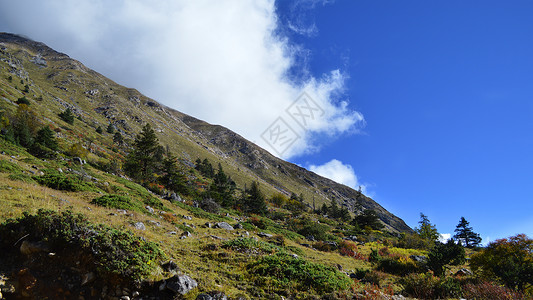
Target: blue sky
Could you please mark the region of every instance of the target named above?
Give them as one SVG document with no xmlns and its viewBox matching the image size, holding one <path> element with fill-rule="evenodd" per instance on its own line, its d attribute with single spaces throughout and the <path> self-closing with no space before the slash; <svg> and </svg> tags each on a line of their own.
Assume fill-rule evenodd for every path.
<svg viewBox="0 0 533 300">
<path fill-rule="evenodd" d="M 226 126 L 262 146 L 266 146 L 260 135 L 276 118 L 282 118 L 295 128 L 285 111 L 303 91 L 309 93 L 324 112 L 323 118 L 300 131 L 301 139 L 281 157 L 355 188 L 362 185 L 368 195 L 415 228 L 421 211 L 427 215 L 441 233 L 452 233 L 461 216 L 465 217 L 485 241 L 521 233 L 533 236 L 533 194 L 532 190 L 533 150 L 533 1 L 311 1 L 184 1 L 160 0 L 156 2 L 90 0 L 68 1 L 21 0 L 0 3 L 0 30 L 26 35 L 65 53 L 118 82 L 137 89 L 162 103 L 210 122 Z"/>
<path fill-rule="evenodd" d="M 352 106 L 363 114 L 367 123 L 363 134 L 343 137 L 333 142 L 323 151 L 294 159 L 301 165 L 324 163 L 334 158 L 352 166 L 359 178 L 378 202 L 403 218 L 412 227 L 416 227 L 420 212 L 424 212 L 442 233 L 452 233 L 461 216 L 465 217 L 483 238 L 492 240 L 518 233 L 533 235 L 533 91 L 533 1 L 338 1 L 324 5 L 320 5 L 303 17 L 302 25 L 317 29 L 309 36 L 292 32 L 291 37 L 311 51 L 310 73 L 321 73 L 328 69 L 337 68 L 349 75 L 345 85 L 345 93 Z M 286 21 L 292 19 L 291 4 L 283 2 L 279 5 L 280 19 Z"/>
</svg>

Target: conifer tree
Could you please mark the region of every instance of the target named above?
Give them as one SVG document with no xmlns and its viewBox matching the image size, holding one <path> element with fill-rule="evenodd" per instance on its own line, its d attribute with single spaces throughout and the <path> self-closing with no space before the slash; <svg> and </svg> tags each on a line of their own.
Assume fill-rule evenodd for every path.
<svg viewBox="0 0 533 300">
<path fill-rule="evenodd" d="M 438 240 L 439 236 L 439 234 L 437 230 L 435 225 L 430 222 L 427 216 L 422 213 L 420 215 L 421 220 L 419 221 L 420 227 L 416 228 L 415 229 L 415 230 L 419 235 L 421 238 L 429 241 L 434 242 Z"/>
<path fill-rule="evenodd" d="M 137 135 L 134 142 L 133 149 L 127 156 L 124 167 L 126 173 L 134 179 L 144 182 L 149 182 L 153 181 L 153 174 L 157 172 L 159 164 L 162 160 L 163 149 L 159 144 L 157 137 L 151 126 L 147 123 L 143 128 L 140 134 Z"/>
<path fill-rule="evenodd" d="M 167 189 L 183 194 L 188 194 L 189 192 L 187 184 L 187 180 L 186 176 L 179 172 L 177 161 L 177 157 L 170 152 L 168 152 L 163 162 L 162 170 L 164 175 L 160 177 L 160 181 Z"/>
<path fill-rule="evenodd" d="M 267 212 L 267 208 L 264 195 L 259 188 L 259 184 L 257 182 L 253 181 L 249 189 L 246 190 L 243 196 L 243 207 L 246 212 L 251 213 L 259 214 L 263 214 Z"/>
<path fill-rule="evenodd" d="M 469 222 L 463 217 L 461 217 L 459 224 L 456 226 L 454 238 L 455 239 L 461 242 L 462 245 L 467 248 L 472 248 L 478 246 L 481 242 L 481 238 L 478 234 L 474 232 L 472 227 L 469 226 Z"/>
</svg>

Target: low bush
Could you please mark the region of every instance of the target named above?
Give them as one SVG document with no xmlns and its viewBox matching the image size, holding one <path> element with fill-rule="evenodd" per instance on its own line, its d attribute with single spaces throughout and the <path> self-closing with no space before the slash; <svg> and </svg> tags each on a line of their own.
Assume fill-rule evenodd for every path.
<svg viewBox="0 0 533 300">
<path fill-rule="evenodd" d="M 142 209 L 139 204 L 127 197 L 119 195 L 106 195 L 99 197 L 92 200 L 91 203 L 96 205 L 101 206 L 108 208 L 112 208 L 130 210 L 141 211 Z"/>
<path fill-rule="evenodd" d="M 385 257 L 380 260 L 376 268 L 382 271 L 395 275 L 404 276 L 411 273 L 418 273 L 422 271 L 422 268 L 414 262 L 411 258 L 402 256 L 395 257 Z"/>
<path fill-rule="evenodd" d="M 40 184 L 44 185 L 53 189 L 69 191 L 77 192 L 78 191 L 98 191 L 98 189 L 91 183 L 84 182 L 79 179 L 72 176 L 67 177 L 62 173 L 51 173 L 39 176 L 35 176 L 32 178 Z"/>
<path fill-rule="evenodd" d="M 309 262 L 303 259 L 294 257 L 284 252 L 280 252 L 269 256 L 265 256 L 247 266 L 250 273 L 256 276 L 255 281 L 257 285 L 262 286 L 274 287 L 281 290 L 300 291 L 307 291 L 312 290 L 318 294 L 322 294 L 347 289 L 354 282 L 348 277 L 334 268 L 315 263 Z"/>
<path fill-rule="evenodd" d="M 0 225 L 1 246 L 9 248 L 24 236 L 29 240 L 46 242 L 51 247 L 51 251 L 58 252 L 68 251 L 69 254 L 82 255 L 90 255 L 93 259 L 94 266 L 101 275 L 118 275 L 127 280 L 140 280 L 150 274 L 158 264 L 158 260 L 163 259 L 164 255 L 155 243 L 145 241 L 130 232 L 118 230 L 104 225 L 91 224 L 82 214 L 75 214 L 69 211 L 60 213 L 42 209 L 33 215 L 25 211 L 19 219 L 10 219 Z"/>
<path fill-rule="evenodd" d="M 450 277 L 435 277 L 432 273 L 420 274 L 412 273 L 402 278 L 401 283 L 404 287 L 404 291 L 408 296 L 423 299 L 439 299 L 456 298 L 461 297 L 462 292 L 461 289 L 461 284 L 458 279 Z"/>
</svg>

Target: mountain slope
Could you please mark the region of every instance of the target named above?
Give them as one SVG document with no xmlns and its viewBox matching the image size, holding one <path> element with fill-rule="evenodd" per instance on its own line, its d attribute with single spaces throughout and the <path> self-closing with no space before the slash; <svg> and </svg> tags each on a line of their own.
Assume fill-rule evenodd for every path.
<svg viewBox="0 0 533 300">
<path fill-rule="evenodd" d="M 3 62 L 0 66 L 9 73 L 25 81 L 29 92 L 14 94 L 5 86 L 0 87 L 2 101 L 13 103 L 15 99 L 26 95 L 31 99 L 35 99 L 32 108 L 56 126 L 65 130 L 57 135 L 65 138 L 64 144 L 88 143 L 95 156 L 114 158 L 112 136 L 101 137 L 94 131 L 98 127 L 106 128 L 110 122 L 126 139 L 131 141 L 147 121 L 155 128 L 160 141 L 190 165 L 198 158 L 202 159 L 206 158 L 215 163 L 220 163 L 237 184 L 243 186 L 253 180 L 259 181 L 266 194 L 273 194 L 278 192 L 302 194 L 309 207 L 319 207 L 324 203 L 329 204 L 334 201 L 356 213 L 362 209 L 374 209 L 387 228 L 393 232 L 412 232 L 403 220 L 392 214 L 370 198 L 346 186 L 339 184 L 300 167 L 280 159 L 228 129 L 221 126 L 212 125 L 162 105 L 135 90 L 121 86 L 64 54 L 55 51 L 43 44 L 12 34 L 0 33 L 0 57 Z M 82 128 L 66 128 L 56 115 L 69 107 L 82 121 Z M 18 86 L 19 91 L 23 89 L 22 81 Z"/>
</svg>

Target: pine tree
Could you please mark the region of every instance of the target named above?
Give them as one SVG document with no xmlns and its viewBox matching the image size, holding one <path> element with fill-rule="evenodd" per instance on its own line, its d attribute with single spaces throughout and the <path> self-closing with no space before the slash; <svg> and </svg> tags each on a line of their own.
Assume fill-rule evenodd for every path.
<svg viewBox="0 0 533 300">
<path fill-rule="evenodd" d="M 419 235 L 422 238 L 426 240 L 434 242 L 438 240 L 439 236 L 439 234 L 434 224 L 431 224 L 427 216 L 422 213 L 420 215 L 421 220 L 419 221 L 420 227 L 416 228 L 415 229 L 415 230 Z"/>
<path fill-rule="evenodd" d="M 140 134 L 136 136 L 133 147 L 133 151 L 129 153 L 126 159 L 124 167 L 126 173 L 134 179 L 144 182 L 151 182 L 153 178 L 153 174 L 157 172 L 159 164 L 162 160 L 163 149 L 159 144 L 157 137 L 151 126 L 147 123 L 143 128 Z"/>
<path fill-rule="evenodd" d="M 115 128 L 113 124 L 110 123 L 107 128 L 106 131 L 108 133 L 113 134 L 115 132 Z"/>
<path fill-rule="evenodd" d="M 75 117 L 70 108 L 67 108 L 66 110 L 58 115 L 61 119 L 67 123 L 72 125 L 74 122 Z"/>
<path fill-rule="evenodd" d="M 264 195 L 259 188 L 259 184 L 254 181 L 251 185 L 250 189 L 247 189 L 244 194 L 243 205 L 244 210 L 249 213 L 262 214 L 267 213 L 267 208 Z"/>
<path fill-rule="evenodd" d="M 124 142 L 124 140 L 121 133 L 117 131 L 117 133 L 116 131 L 113 137 L 113 142 L 119 145 L 120 146 L 122 146 Z"/>
<path fill-rule="evenodd" d="M 160 177 L 160 182 L 168 189 L 181 194 L 188 194 L 189 192 L 187 184 L 187 180 L 186 176 L 179 172 L 177 161 L 177 157 L 170 152 L 168 152 L 166 157 L 163 161 L 163 171 L 164 176 Z"/>
<path fill-rule="evenodd" d="M 468 248 L 472 248 L 478 246 L 481 242 L 481 238 L 478 234 L 474 232 L 472 227 L 469 226 L 469 222 L 463 217 L 461 217 L 459 224 L 456 226 L 454 238 L 455 239 L 461 242 L 464 247 Z"/>
<path fill-rule="evenodd" d="M 358 215 L 352 220 L 352 224 L 362 229 L 366 227 L 368 227 L 372 229 L 373 230 L 379 230 L 383 228 L 384 226 L 380 221 L 379 217 L 376 212 L 375 210 L 371 209 L 365 209 L 362 214 Z"/>
</svg>

